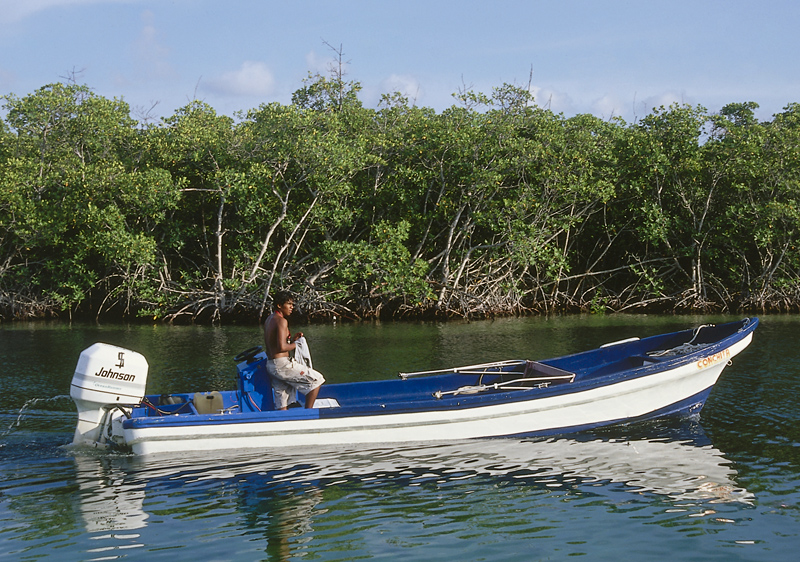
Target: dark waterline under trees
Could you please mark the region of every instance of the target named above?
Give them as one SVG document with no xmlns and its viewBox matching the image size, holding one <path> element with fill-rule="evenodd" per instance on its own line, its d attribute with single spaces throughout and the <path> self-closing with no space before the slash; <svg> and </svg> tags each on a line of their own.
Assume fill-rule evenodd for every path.
<svg viewBox="0 0 800 562">
<path fill-rule="evenodd" d="M 359 85 L 338 75 L 310 77 L 288 105 L 270 103 L 230 118 L 201 102 L 192 102 L 159 123 L 136 122 L 126 102 L 96 96 L 87 85 L 56 83 L 23 97 L 4 96 L 5 119 L 0 123 L 0 313 L 3 319 L 60 316 L 120 317 L 201 322 L 259 318 L 277 288 L 293 289 L 302 312 L 313 318 L 476 316 L 562 311 L 773 311 L 800 310 L 800 207 L 800 105 L 793 103 L 767 123 L 754 119 L 755 102 L 729 104 L 716 113 L 682 104 L 659 108 L 634 123 L 583 115 L 568 118 L 536 106 L 527 90 L 504 84 L 489 95 L 461 91 L 451 107 L 440 113 L 414 105 L 400 95 L 387 95 L 377 110 L 363 107 L 358 98 Z"/>
</svg>

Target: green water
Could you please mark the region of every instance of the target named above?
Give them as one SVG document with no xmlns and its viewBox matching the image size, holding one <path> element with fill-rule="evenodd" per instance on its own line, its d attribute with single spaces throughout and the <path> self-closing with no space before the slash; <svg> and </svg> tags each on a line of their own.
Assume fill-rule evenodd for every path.
<svg viewBox="0 0 800 562">
<path fill-rule="evenodd" d="M 0 325 L 0 560 L 200 559 L 205 560 L 559 560 L 571 555 L 599 561 L 634 557 L 647 560 L 791 560 L 800 541 L 800 350 L 797 344 L 800 318 L 787 316 L 764 316 L 751 346 L 726 369 L 698 420 L 659 422 L 547 440 L 510 439 L 394 447 L 362 447 L 149 457 L 71 452 L 67 447 L 75 425 L 75 409 L 66 395 L 79 352 L 98 340 L 143 352 L 150 364 L 148 393 L 235 388 L 234 354 L 261 342 L 259 327 L 96 326 L 34 323 Z M 317 368 L 332 382 L 394 377 L 398 373 L 511 358 L 539 359 L 587 349 L 609 341 L 682 329 L 731 317 L 643 316 L 572 316 L 463 323 L 400 323 L 291 326 L 306 332 Z"/>
</svg>

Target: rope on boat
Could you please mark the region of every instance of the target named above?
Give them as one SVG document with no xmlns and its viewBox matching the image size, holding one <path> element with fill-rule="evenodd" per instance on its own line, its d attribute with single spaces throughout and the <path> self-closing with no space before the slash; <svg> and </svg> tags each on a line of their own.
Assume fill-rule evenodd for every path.
<svg viewBox="0 0 800 562">
<path fill-rule="evenodd" d="M 715 327 L 715 324 L 705 324 L 698 327 L 694 332 L 692 339 L 688 342 L 682 344 L 673 348 L 661 351 L 652 351 L 647 353 L 648 356 L 655 357 L 673 356 L 686 355 L 712 345 L 714 343 L 705 343 L 695 344 L 693 343 L 697 338 L 701 330 L 708 327 Z M 743 320 L 742 326 L 736 331 L 740 333 L 747 329 L 751 325 L 752 319 L 748 317 Z"/>
<path fill-rule="evenodd" d="M 712 344 L 693 344 L 702 329 L 716 326 L 713 324 L 705 324 L 696 328 L 694 332 L 691 340 L 673 348 L 661 351 L 653 351 L 648 353 L 649 356 L 656 357 L 672 356 L 685 355 L 708 346 Z"/>
</svg>

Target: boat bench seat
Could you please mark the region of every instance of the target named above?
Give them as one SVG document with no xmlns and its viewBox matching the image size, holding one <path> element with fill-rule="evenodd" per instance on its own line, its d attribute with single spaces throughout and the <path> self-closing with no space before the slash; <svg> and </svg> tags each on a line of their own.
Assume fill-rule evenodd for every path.
<svg viewBox="0 0 800 562">
<path fill-rule="evenodd" d="M 324 397 L 322 398 L 317 398 L 314 404 L 314 408 L 336 408 L 340 407 L 340 404 L 336 398 L 328 397 Z"/>
</svg>

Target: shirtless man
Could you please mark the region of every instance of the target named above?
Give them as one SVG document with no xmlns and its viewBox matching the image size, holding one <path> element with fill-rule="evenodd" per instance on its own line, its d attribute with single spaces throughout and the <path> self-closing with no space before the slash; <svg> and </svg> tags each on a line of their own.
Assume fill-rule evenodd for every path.
<svg viewBox="0 0 800 562">
<path fill-rule="evenodd" d="M 293 296 L 287 291 L 280 291 L 275 294 L 274 301 L 274 312 L 265 320 L 264 331 L 265 346 L 269 359 L 266 366 L 271 379 L 277 402 L 276 407 L 281 410 L 286 410 L 292 389 L 305 394 L 305 408 L 312 408 L 321 387 L 325 380 L 322 374 L 293 360 L 288 354 L 296 348 L 295 341 L 303 336 L 303 332 L 298 332 L 292 337 L 289 330 L 287 318 L 292 314 L 294 307 Z"/>
</svg>

